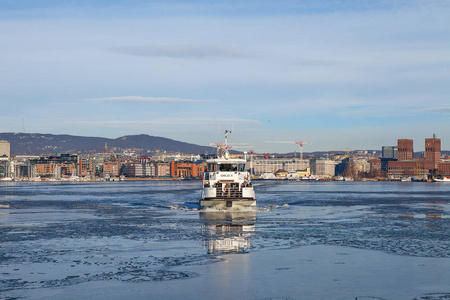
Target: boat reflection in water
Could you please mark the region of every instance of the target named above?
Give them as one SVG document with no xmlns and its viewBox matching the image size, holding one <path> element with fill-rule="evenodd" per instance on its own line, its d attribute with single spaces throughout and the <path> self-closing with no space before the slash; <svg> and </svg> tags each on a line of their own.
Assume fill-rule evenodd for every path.
<svg viewBox="0 0 450 300">
<path fill-rule="evenodd" d="M 200 219 L 204 220 L 202 227 L 202 232 L 205 242 L 205 246 L 208 249 L 207 254 L 217 254 L 247 252 L 251 245 L 250 243 L 250 239 L 255 229 L 256 214 L 255 210 L 250 212 L 200 212 Z"/>
</svg>

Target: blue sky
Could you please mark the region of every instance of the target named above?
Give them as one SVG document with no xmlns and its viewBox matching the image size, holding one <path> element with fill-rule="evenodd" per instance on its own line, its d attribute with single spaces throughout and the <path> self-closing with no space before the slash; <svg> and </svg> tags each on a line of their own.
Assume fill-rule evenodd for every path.
<svg viewBox="0 0 450 300">
<path fill-rule="evenodd" d="M 27 132 L 97 136 L 115 138 L 123 135 L 144 133 L 204 145 L 221 140 L 218 130 L 234 128 L 233 142 L 248 143 L 260 152 L 289 152 L 300 149 L 294 144 L 272 142 L 304 141 L 313 143 L 304 147 L 304 151 L 356 149 L 380 149 L 384 145 L 395 145 L 398 138 L 415 139 L 415 151 L 423 150 L 425 138 L 435 133 L 441 138 L 444 149 L 450 149 L 450 7 L 450 1 L 289 1 L 84 1 L 37 1 L 1 0 L 0 5 L 0 132 L 21 132 L 23 119 Z"/>
</svg>

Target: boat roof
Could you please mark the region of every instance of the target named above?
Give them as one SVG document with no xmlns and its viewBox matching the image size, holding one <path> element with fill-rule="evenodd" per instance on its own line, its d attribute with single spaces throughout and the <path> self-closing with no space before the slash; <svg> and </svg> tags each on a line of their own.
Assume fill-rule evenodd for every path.
<svg viewBox="0 0 450 300">
<path fill-rule="evenodd" d="M 248 162 L 244 159 L 238 159 L 226 158 L 222 157 L 220 158 L 210 159 L 205 162 L 210 163 L 223 164 L 228 163 L 244 163 Z"/>
</svg>

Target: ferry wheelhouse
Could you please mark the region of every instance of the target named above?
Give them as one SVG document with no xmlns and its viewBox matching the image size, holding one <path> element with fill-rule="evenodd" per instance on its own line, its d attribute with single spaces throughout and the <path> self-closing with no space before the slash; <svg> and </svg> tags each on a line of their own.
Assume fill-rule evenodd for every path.
<svg viewBox="0 0 450 300">
<path fill-rule="evenodd" d="M 246 170 L 246 159 L 240 159 L 230 158 L 227 143 L 227 130 L 225 133 L 225 144 L 216 158 L 207 160 L 208 171 L 204 173 L 203 178 L 202 200 L 200 202 L 200 207 L 231 207 L 238 206 L 249 207 L 256 206 L 256 199 L 250 174 Z"/>
</svg>

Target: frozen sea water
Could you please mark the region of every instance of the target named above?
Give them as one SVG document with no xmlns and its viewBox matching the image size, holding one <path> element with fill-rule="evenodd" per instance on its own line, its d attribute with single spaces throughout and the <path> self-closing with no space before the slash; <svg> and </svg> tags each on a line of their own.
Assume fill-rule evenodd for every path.
<svg viewBox="0 0 450 300">
<path fill-rule="evenodd" d="M 75 183 L 0 183 L 0 299 L 124 299 L 172 299 L 176 298 L 199 299 L 450 299 L 450 185 L 439 183 L 402 182 L 291 182 L 261 181 L 254 183 L 259 205 L 256 209 L 235 208 L 231 210 L 199 209 L 200 181 L 150 181 L 136 182 Z"/>
</svg>

